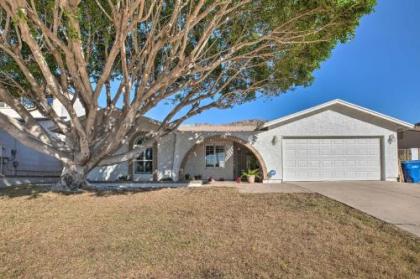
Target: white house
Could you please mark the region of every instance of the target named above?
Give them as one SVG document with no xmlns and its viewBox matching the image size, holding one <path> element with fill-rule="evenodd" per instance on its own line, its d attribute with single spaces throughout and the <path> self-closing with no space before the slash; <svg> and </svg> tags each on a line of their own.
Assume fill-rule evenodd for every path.
<svg viewBox="0 0 420 279">
<path fill-rule="evenodd" d="M 173 181 L 196 179 L 235 180 L 245 169 L 260 169 L 260 180 L 267 182 L 341 180 L 398 180 L 398 132 L 413 129 L 413 125 L 402 121 L 341 100 L 334 100 L 269 122 L 250 121 L 225 125 L 185 125 L 149 146 L 143 146 L 142 133 L 158 127 L 158 122 L 145 117 L 141 125 L 143 130 L 126 144 L 121 146 L 120 151 L 126 151 L 137 146 L 142 146 L 144 150 L 136 160 L 94 169 L 88 176 L 89 181 Z M 58 175 L 62 165 L 55 159 L 26 147 L 18 142 L 4 131 L 0 131 L 1 158 L 0 170 L 3 175 Z M 52 105 L 63 117 L 67 117 L 59 103 L 53 101 Z M 0 106 L 0 113 L 14 114 L 10 108 Z M 41 124 L 48 126 L 49 122 L 39 117 Z"/>
<path fill-rule="evenodd" d="M 143 146 L 144 152 L 135 160 L 116 165 L 97 168 L 89 174 L 88 179 L 92 181 L 115 181 L 119 180 L 142 181 L 151 181 L 197 179 L 233 180 L 241 174 L 244 169 L 259 168 L 261 179 L 265 182 L 343 180 L 398 180 L 398 132 L 413 128 L 413 125 L 368 109 L 340 100 L 334 100 L 324 104 L 262 124 L 253 122 L 224 125 L 182 125 L 178 130 L 149 146 Z M 120 147 L 124 151 L 143 144 L 141 133 L 128 144 Z M 155 121 L 144 119 L 143 130 L 154 129 L 158 125 Z"/>
</svg>

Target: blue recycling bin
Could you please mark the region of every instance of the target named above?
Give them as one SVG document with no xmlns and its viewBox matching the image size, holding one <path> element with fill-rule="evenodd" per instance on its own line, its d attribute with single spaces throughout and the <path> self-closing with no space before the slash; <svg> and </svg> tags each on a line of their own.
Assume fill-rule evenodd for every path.
<svg viewBox="0 0 420 279">
<path fill-rule="evenodd" d="M 407 182 L 416 183 L 420 183 L 420 160 L 413 160 L 409 161 L 403 161 L 402 164 L 402 168 L 404 175 L 405 179 Z"/>
</svg>

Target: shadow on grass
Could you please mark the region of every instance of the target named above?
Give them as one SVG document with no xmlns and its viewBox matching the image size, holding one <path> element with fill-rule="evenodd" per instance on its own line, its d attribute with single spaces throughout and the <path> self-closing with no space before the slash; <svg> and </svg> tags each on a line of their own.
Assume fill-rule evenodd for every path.
<svg viewBox="0 0 420 279">
<path fill-rule="evenodd" d="M 51 186 L 41 185 L 20 185 L 16 186 L 10 186 L 2 188 L 0 188 L 0 198 L 3 197 L 14 198 L 27 196 L 30 199 L 34 199 L 39 197 L 44 193 L 50 192 L 51 190 Z"/>
<path fill-rule="evenodd" d="M 46 193 L 52 192 L 52 185 L 19 185 L 17 186 L 12 186 L 0 188 L 0 198 L 5 197 L 9 198 L 28 197 L 28 199 L 35 199 L 40 197 Z M 93 188 L 89 188 L 74 192 L 53 192 L 59 195 L 68 196 L 79 195 L 85 193 L 89 193 L 93 196 L 100 197 L 107 197 L 115 195 L 124 195 L 135 194 L 145 192 L 156 191 L 161 190 L 166 188 L 121 188 L 123 189 L 115 188 L 97 189 Z"/>
<path fill-rule="evenodd" d="M 111 189 L 113 188 L 108 188 L 106 189 L 86 189 L 83 191 L 88 192 L 97 197 L 107 197 L 117 195 L 123 195 L 136 194 L 145 192 L 158 191 L 164 189 L 168 189 L 166 188 L 125 188 L 119 189 L 120 188 Z"/>
</svg>

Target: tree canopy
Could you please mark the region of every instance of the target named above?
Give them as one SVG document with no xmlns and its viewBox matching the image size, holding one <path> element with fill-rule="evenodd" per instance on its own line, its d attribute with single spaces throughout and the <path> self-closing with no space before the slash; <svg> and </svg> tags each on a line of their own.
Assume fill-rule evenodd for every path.
<svg viewBox="0 0 420 279">
<path fill-rule="evenodd" d="M 171 103 L 171 110 L 150 137 L 158 138 L 175 129 L 187 118 L 212 108 L 225 108 L 261 97 L 281 94 L 297 86 L 309 86 L 313 80 L 313 73 L 328 56 L 336 45 L 352 38 L 362 16 L 372 11 L 376 0 L 115 0 L 0 0 L 0 98 L 18 112 L 23 121 L 17 122 L 0 113 L 0 124 L 10 133 L 26 144 L 62 160 L 67 168 L 75 168 L 83 176 L 100 163 L 111 163 L 134 158 L 139 150 L 133 150 L 126 154 L 114 154 L 119 145 L 137 132 L 139 119 L 160 102 L 165 101 Z M 58 135 L 44 130 L 17 99 L 22 96 L 31 101 L 39 112 L 54 123 Z M 66 122 L 48 105 L 47 96 L 59 100 L 69 114 L 70 121 Z M 81 119 L 74 108 L 75 101 L 82 104 L 85 114 Z M 98 105 L 101 98 L 106 99 L 106 106 Z"/>
</svg>

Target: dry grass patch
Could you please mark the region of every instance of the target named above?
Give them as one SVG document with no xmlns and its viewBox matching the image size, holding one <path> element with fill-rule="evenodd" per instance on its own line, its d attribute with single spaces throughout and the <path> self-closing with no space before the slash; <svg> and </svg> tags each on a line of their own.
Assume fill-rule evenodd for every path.
<svg viewBox="0 0 420 279">
<path fill-rule="evenodd" d="M 233 189 L 217 188 L 164 190 L 138 193 L 88 193 L 64 196 L 28 187 L 23 189 L 12 189 L 0 191 L 0 277 L 109 278 L 133 277 L 140 278 L 228 278 L 327 277 L 373 277 L 414 278 L 420 276 L 420 241 L 404 232 L 350 208 L 316 194 L 241 194 Z"/>
</svg>

